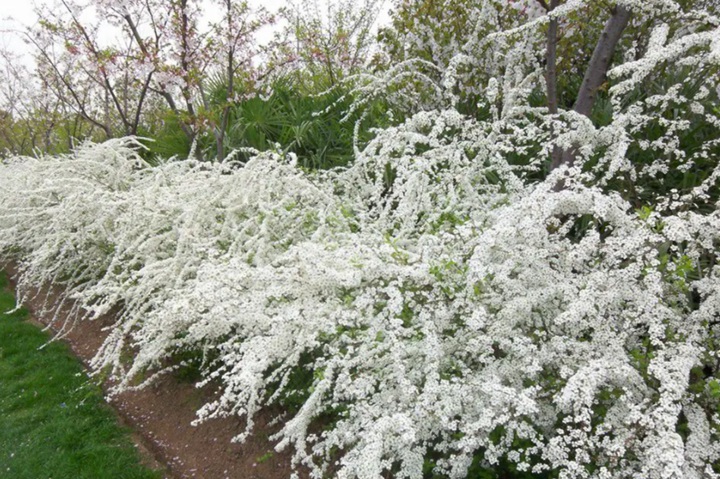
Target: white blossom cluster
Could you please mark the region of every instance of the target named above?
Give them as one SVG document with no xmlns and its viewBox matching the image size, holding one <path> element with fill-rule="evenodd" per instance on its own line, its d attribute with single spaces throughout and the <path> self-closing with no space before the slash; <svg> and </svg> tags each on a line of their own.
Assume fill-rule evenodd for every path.
<svg viewBox="0 0 720 479">
<path fill-rule="evenodd" d="M 513 469 L 563 478 L 711 478 L 720 476 L 720 272 L 715 254 L 720 243 L 719 176 L 720 132 L 718 43 L 720 22 L 715 17 L 671 10 L 671 0 L 626 5 L 654 21 L 646 50 L 611 70 L 610 119 L 602 127 L 568 110 L 552 115 L 527 101 L 543 72 L 530 73 L 526 48 L 543 29 L 537 19 L 513 54 L 519 63 L 486 86 L 487 119 L 469 118 L 451 107 L 417 113 L 401 125 L 379 131 L 349 168 L 321 173 L 300 170 L 292 155 L 261 152 L 245 164 L 177 160 L 150 167 L 141 160 L 132 138 L 85 145 L 68 157 L 14 158 L 0 166 L 0 254 L 21 260 L 20 296 L 30 284 L 57 283 L 93 318 L 116 307 L 120 313 L 92 366 L 117 378 L 119 390 L 137 387 L 178 366 L 178 358 L 189 353 L 199 356 L 203 385 L 220 388 L 219 398 L 198 410 L 198 421 L 234 414 L 248 419 L 246 433 L 253 429 L 253 417 L 264 405 L 292 403 L 275 438 L 279 449 L 293 447 L 295 464 L 305 464 L 315 478 L 423 478 L 428 472 L 463 479 L 473 465 L 512 464 Z M 540 179 L 552 148 L 577 148 L 577 162 Z M 584 2 L 564 3 L 568 16 Z M 679 188 L 662 189 L 672 177 Z"/>
</svg>

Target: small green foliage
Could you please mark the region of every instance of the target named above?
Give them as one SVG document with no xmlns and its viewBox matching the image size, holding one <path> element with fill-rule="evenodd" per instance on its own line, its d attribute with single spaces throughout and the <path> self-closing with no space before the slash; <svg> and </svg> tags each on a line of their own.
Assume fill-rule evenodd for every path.
<svg viewBox="0 0 720 479">
<path fill-rule="evenodd" d="M 403 321 L 403 327 L 408 328 L 411 326 L 413 317 L 414 317 L 414 313 L 412 309 L 405 303 L 401 312 L 397 317 Z"/>
<path fill-rule="evenodd" d="M 652 208 L 648 206 L 643 206 L 637 210 L 638 217 L 642 220 L 645 221 L 649 219 L 653 212 Z"/>
<path fill-rule="evenodd" d="M 435 233 L 449 227 L 450 228 L 464 224 L 467 220 L 453 213 L 449 212 L 443 212 L 435 222 L 433 222 L 431 231 Z"/>
<path fill-rule="evenodd" d="M 707 384 L 707 389 L 708 393 L 712 398 L 716 399 L 720 399 L 720 383 L 719 381 L 715 379 L 711 379 Z"/>
<path fill-rule="evenodd" d="M 685 255 L 683 255 L 675 261 L 675 273 L 678 277 L 683 279 L 687 279 L 690 274 L 692 274 L 695 268 L 692 259 Z"/>
</svg>

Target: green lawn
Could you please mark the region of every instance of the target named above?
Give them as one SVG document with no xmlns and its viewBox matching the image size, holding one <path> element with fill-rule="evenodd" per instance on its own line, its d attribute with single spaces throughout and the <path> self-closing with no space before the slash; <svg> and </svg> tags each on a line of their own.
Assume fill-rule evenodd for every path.
<svg viewBox="0 0 720 479">
<path fill-rule="evenodd" d="M 139 456 L 129 439 L 128 432 L 119 425 L 111 408 L 104 402 L 101 390 L 89 381 L 81 365 L 64 344 L 55 342 L 40 350 L 37 349 L 47 342 L 49 336 L 24 320 L 28 312 L 22 311 L 9 315 L 4 313 L 14 308 L 14 298 L 7 290 L 7 277 L 0 271 L 0 478 L 15 479 L 133 479 L 160 478 L 162 474 L 139 465 Z"/>
</svg>

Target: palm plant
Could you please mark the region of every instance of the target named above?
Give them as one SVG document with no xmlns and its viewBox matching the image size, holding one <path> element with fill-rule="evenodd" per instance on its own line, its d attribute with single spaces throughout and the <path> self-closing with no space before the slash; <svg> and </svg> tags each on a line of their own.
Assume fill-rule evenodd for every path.
<svg viewBox="0 0 720 479">
<path fill-rule="evenodd" d="M 225 137 L 225 147 L 226 151 L 248 148 L 262 151 L 273 148 L 295 153 L 303 167 L 314 169 L 324 169 L 346 165 L 352 160 L 355 122 L 360 118 L 358 114 L 353 115 L 341 122 L 353 99 L 340 87 L 318 94 L 302 90 L 301 86 L 286 79 L 278 79 L 271 86 L 272 93 L 267 97 L 256 94 L 232 106 L 230 112 L 230 119 Z M 368 115 L 373 118 L 363 124 L 385 124 L 383 104 L 370 105 Z M 210 104 L 222 99 L 223 83 L 219 81 L 213 84 L 212 91 L 207 93 Z M 368 127 L 361 127 L 358 140 L 363 144 L 372 136 Z M 214 146 L 208 142 L 206 157 L 215 157 Z M 246 158 L 247 154 L 241 153 L 240 158 Z"/>
</svg>

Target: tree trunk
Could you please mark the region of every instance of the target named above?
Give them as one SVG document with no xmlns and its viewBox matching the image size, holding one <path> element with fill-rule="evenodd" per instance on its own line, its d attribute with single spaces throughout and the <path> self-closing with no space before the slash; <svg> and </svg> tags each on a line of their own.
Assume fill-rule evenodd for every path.
<svg viewBox="0 0 720 479">
<path fill-rule="evenodd" d="M 558 113 L 559 100 L 558 95 L 557 72 L 557 46 L 558 24 L 557 18 L 551 18 L 548 26 L 546 54 L 546 73 L 545 75 L 548 110 L 550 114 L 555 115 Z M 554 146 L 551 155 L 552 163 L 559 162 L 562 155 L 562 151 L 558 146 Z M 543 2 L 543 5 L 549 13 L 556 9 L 559 5 L 559 0 L 551 0 L 549 5 Z"/>
<path fill-rule="evenodd" d="M 617 45 L 631 17 L 631 12 L 626 7 L 616 6 L 612 11 L 612 15 L 606 24 L 596 46 L 589 64 L 586 70 L 573 110 L 585 116 L 589 117 L 595 102 L 597 92 L 604 82 Z M 563 153 L 554 157 L 551 166 L 551 171 L 562 165 L 573 165 L 577 154 L 577 146 L 561 152 Z"/>
</svg>

